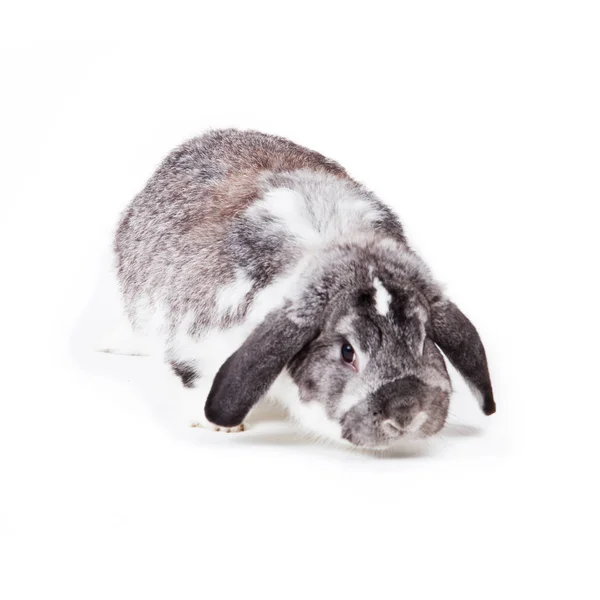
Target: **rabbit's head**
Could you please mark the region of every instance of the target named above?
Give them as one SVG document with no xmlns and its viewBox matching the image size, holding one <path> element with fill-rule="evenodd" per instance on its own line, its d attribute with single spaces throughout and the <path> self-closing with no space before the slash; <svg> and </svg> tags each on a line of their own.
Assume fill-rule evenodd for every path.
<svg viewBox="0 0 600 600">
<path fill-rule="evenodd" d="M 206 405 L 207 419 L 222 426 L 239 425 L 250 409 L 276 381 L 282 386 L 292 414 L 305 428 L 317 434 L 365 447 L 386 447 L 401 437 L 433 435 L 441 429 L 447 416 L 451 386 L 439 346 L 477 392 L 484 412 L 491 415 L 495 408 L 484 349 L 474 327 L 455 305 L 445 299 L 423 264 L 416 256 L 394 242 L 365 240 L 361 243 L 338 244 L 307 266 L 300 280 L 298 293 L 282 308 L 270 314 L 237 351 L 224 363 L 216 377 Z"/>
</svg>

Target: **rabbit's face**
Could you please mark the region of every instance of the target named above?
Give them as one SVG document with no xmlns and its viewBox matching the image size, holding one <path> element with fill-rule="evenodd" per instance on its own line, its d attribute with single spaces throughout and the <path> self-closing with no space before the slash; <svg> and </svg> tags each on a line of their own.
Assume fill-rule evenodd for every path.
<svg viewBox="0 0 600 600">
<path fill-rule="evenodd" d="M 358 446 L 375 448 L 388 446 L 400 438 L 432 435 L 441 429 L 447 416 L 451 385 L 440 348 L 463 375 L 476 394 L 484 414 L 493 414 L 495 407 L 484 348 L 476 330 L 458 307 L 446 299 L 424 265 L 411 253 L 388 240 L 375 243 L 340 244 L 308 266 L 298 284 L 298 293 L 286 301 L 284 307 L 270 313 L 241 346 L 218 370 L 204 410 L 208 420 L 223 427 L 241 424 L 251 407 L 274 387 L 271 392 L 286 401 L 293 416 L 307 429 L 322 436 L 344 440 Z"/>
<path fill-rule="evenodd" d="M 324 324 L 316 337 L 306 345 L 288 364 L 288 372 L 297 388 L 297 399 L 290 404 L 290 410 L 301 425 L 314 433 L 347 441 L 357 446 L 370 447 L 384 447 L 403 437 L 421 437 L 434 434 L 443 427 L 448 411 L 450 382 L 441 353 L 426 335 L 428 309 L 417 291 L 407 286 L 392 285 L 372 276 L 370 287 L 348 294 L 340 294 L 329 304 Z"/>
</svg>

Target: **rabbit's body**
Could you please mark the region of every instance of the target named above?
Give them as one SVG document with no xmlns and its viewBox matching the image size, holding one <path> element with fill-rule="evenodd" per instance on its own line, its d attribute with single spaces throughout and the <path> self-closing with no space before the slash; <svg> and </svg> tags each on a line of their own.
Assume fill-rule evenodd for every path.
<svg viewBox="0 0 600 600">
<path fill-rule="evenodd" d="M 123 216 L 115 241 L 119 274 L 128 315 L 136 333 L 150 337 L 163 347 L 165 359 L 181 374 L 211 382 L 222 363 L 237 349 L 269 312 L 281 306 L 296 284 L 304 262 L 330 242 L 374 235 L 375 230 L 388 231 L 392 221 L 392 234 L 402 239 L 401 228 L 389 210 L 371 194 L 349 178 L 338 164 L 285 140 L 255 132 L 229 131 L 216 131 L 183 144 L 166 159 Z"/>
<path fill-rule="evenodd" d="M 326 296 L 339 285 L 354 286 L 360 263 L 376 268 L 377 256 L 392 252 L 403 260 L 434 296 L 439 293 L 424 267 L 407 247 L 402 229 L 394 214 L 370 192 L 350 178 L 337 163 L 283 139 L 258 133 L 229 130 L 208 133 L 179 147 L 164 162 L 124 214 L 115 238 L 118 272 L 127 314 L 135 331 L 157 338 L 165 358 L 186 386 L 197 390 L 198 418 L 203 414 L 206 397 L 220 368 L 229 356 L 243 346 L 256 329 L 278 311 L 284 310 L 309 287 L 316 287 L 312 275 L 327 269 L 329 279 Z M 304 399 L 285 368 L 277 380 L 276 389 L 285 383 L 287 401 L 305 421 L 315 410 L 315 404 Z M 357 267 L 349 275 L 343 256 L 339 258 L 340 246 L 349 245 Z M 382 314 L 390 300 L 386 287 L 373 298 Z M 441 389 L 449 393 L 447 378 L 428 370 Z M 332 423 L 309 427 L 329 436 Z M 340 423 L 333 424 L 337 437 L 342 437 Z M 339 267 L 330 266 L 340 258 Z M 276 343 L 270 352 L 278 353 Z"/>
</svg>

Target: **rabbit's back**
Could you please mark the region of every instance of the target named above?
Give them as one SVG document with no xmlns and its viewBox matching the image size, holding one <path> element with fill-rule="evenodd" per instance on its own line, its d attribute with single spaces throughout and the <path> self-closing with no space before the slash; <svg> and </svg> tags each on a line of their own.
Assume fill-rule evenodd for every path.
<svg viewBox="0 0 600 600">
<path fill-rule="evenodd" d="M 369 192 L 351 179 L 337 163 L 284 139 L 255 132 L 225 130 L 212 132 L 181 145 L 164 160 L 141 193 L 133 200 L 121 219 L 115 240 L 118 273 L 128 314 L 134 325 L 143 326 L 160 312 L 160 326 L 167 337 L 186 323 L 187 333 L 194 336 L 212 329 L 223 329 L 243 322 L 256 299 L 269 287 L 282 288 L 274 297 L 280 297 L 285 291 L 282 283 L 307 251 L 328 240 L 380 228 L 401 236 L 401 229 L 394 216 Z"/>
<path fill-rule="evenodd" d="M 141 193 L 136 197 L 122 216 L 115 239 L 118 273 L 126 295 L 140 295 L 147 289 L 155 290 L 160 286 L 176 284 L 177 275 L 192 268 L 205 279 L 217 284 L 222 274 L 226 279 L 230 275 L 218 259 L 222 255 L 225 230 L 231 221 L 260 195 L 259 182 L 261 172 L 267 171 L 273 173 L 309 169 L 347 178 L 345 171 L 336 163 L 315 152 L 308 150 L 285 139 L 256 132 L 243 132 L 235 130 L 218 130 L 188 141 L 176 149 L 164 160 Z M 220 272 L 212 273 L 217 265 Z"/>
</svg>

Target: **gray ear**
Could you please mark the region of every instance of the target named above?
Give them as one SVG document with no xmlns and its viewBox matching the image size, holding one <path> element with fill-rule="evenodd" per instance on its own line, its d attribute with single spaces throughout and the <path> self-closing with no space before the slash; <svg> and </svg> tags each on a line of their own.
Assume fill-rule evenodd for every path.
<svg viewBox="0 0 600 600">
<path fill-rule="evenodd" d="M 289 361 L 309 342 L 318 334 L 318 324 L 310 323 L 300 325 L 282 310 L 267 316 L 263 323 L 259 325 L 239 349 L 229 357 L 219 370 L 213 382 L 205 407 L 205 413 L 208 420 L 216 425 L 227 427 L 240 425 L 250 410 L 264 395 Z"/>
<path fill-rule="evenodd" d="M 478 333 L 474 326 L 455 304 L 449 301 L 443 301 L 433 307 L 430 326 L 430 337 L 440 348 L 465 379 L 477 397 L 484 413 L 491 416 L 496 410 L 488 368 L 485 350 Z"/>
</svg>

